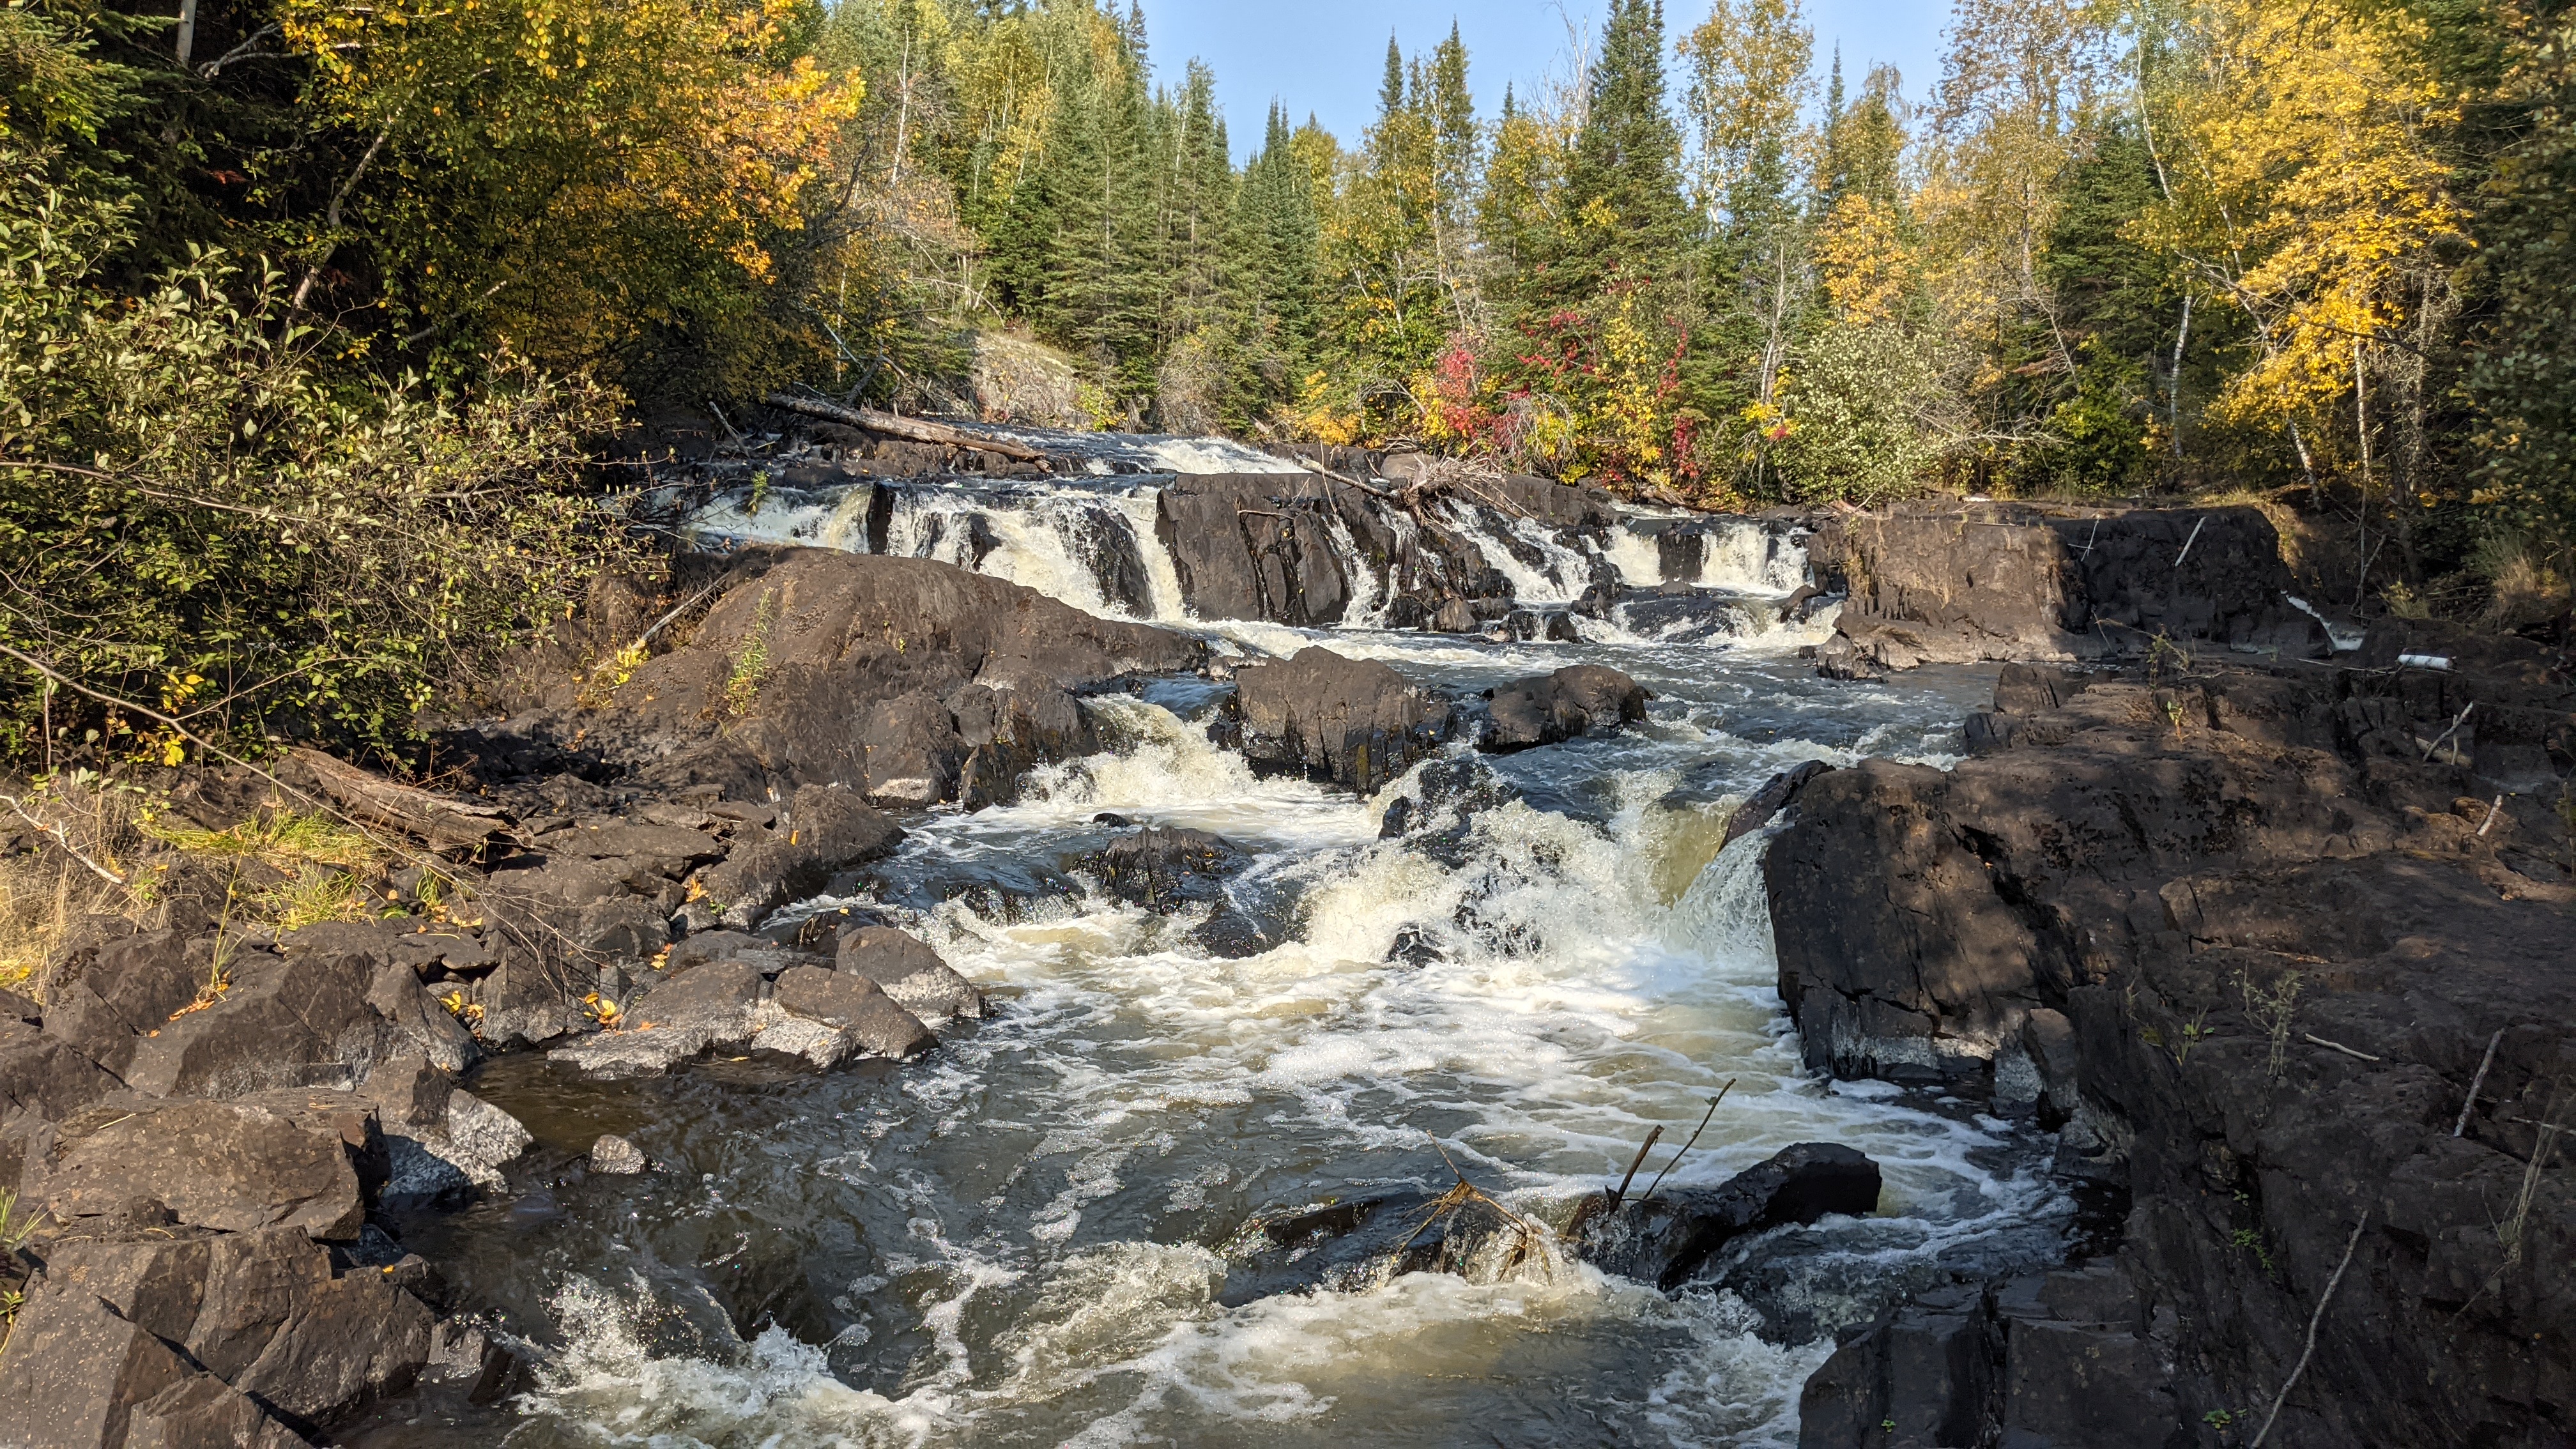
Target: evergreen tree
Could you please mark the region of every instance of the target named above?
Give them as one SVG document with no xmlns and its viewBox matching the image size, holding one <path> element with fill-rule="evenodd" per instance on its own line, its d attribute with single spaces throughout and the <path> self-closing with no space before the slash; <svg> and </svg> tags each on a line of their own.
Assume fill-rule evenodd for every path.
<svg viewBox="0 0 2576 1449">
<path fill-rule="evenodd" d="M 1660 0 L 1612 0 L 1599 57 L 1592 71 L 1586 113 L 1566 158 L 1557 226 L 1541 262 L 1545 280 L 1534 292 L 1555 301 L 1575 301 L 1593 293 L 1614 273 L 1633 279 L 1671 277 L 1680 270 L 1693 227 L 1680 185 L 1681 134 L 1666 106 Z"/>
<path fill-rule="evenodd" d="M 1553 224 L 1547 208 L 1557 181 L 1559 157 L 1551 129 L 1539 118 L 1518 107 L 1513 89 L 1507 85 L 1476 203 L 1475 228 L 1491 264 L 1487 295 L 1508 304 L 1515 296 L 1523 271 L 1536 261 L 1543 231 Z"/>
</svg>

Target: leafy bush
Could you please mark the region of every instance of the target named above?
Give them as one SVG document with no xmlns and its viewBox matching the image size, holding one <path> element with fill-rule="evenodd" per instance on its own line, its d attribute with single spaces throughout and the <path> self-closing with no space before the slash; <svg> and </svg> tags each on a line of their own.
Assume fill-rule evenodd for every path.
<svg viewBox="0 0 2576 1449">
<path fill-rule="evenodd" d="M 1787 498 L 1803 502 L 1843 499 L 1868 506 L 1910 490 L 1932 459 L 1935 443 L 1918 414 L 1934 376 L 1924 353 L 1893 325 L 1830 327 L 1802 352 L 1780 392 L 1789 428 L 1775 455 Z"/>
<path fill-rule="evenodd" d="M 175 764 L 187 753 L 180 733 L 83 691 L 146 704 L 202 736 L 227 735 L 255 747 L 274 735 L 326 735 L 361 744 L 399 741 L 442 674 L 566 613 L 579 581 L 627 548 L 577 488 L 582 438 L 612 423 L 614 397 L 592 384 L 554 382 L 501 358 L 491 384 L 469 395 L 405 379 L 347 382 L 328 368 L 342 339 L 291 310 L 276 270 L 205 250 L 131 299 L 113 297 L 98 273 L 124 239 L 120 208 L 74 197 L 44 179 L 44 159 L 0 143 L 0 646 L 20 657 L 0 656 L 0 761 L 143 752 Z"/>
</svg>

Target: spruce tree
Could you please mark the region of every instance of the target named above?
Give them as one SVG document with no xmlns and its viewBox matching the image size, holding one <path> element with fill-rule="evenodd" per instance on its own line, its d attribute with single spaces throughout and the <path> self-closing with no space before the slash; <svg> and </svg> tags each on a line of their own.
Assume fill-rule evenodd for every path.
<svg viewBox="0 0 2576 1449">
<path fill-rule="evenodd" d="M 1608 276 L 1669 277 L 1681 271 L 1693 227 L 1680 182 L 1681 137 L 1666 104 L 1661 7 L 1652 0 L 1612 0 L 1600 57 L 1593 70 L 1586 114 L 1567 156 L 1558 221 L 1544 260 L 1545 282 L 1537 291 L 1559 301 L 1575 301 L 1595 293 Z"/>
</svg>

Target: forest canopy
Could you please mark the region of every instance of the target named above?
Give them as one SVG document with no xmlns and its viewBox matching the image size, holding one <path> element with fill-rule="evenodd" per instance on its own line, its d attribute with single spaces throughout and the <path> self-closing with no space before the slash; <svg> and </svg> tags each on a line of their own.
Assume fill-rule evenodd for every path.
<svg viewBox="0 0 2576 1449">
<path fill-rule="evenodd" d="M 909 411 L 1013 411 L 974 378 L 997 348 L 1047 355 L 1071 376 L 1057 424 L 1426 448 L 1699 507 L 1880 502 L 1927 489 L 2020 495 L 2273 494 L 2361 521 L 2363 575 L 2394 607 L 2563 593 L 2576 517 L 2575 9 L 2561 0 L 1958 0 L 1938 77 L 1846 73 L 1791 0 L 1711 0 L 1705 13 L 1616 0 L 1548 82 L 1490 88 L 1459 29 L 1421 54 L 1386 45 L 1374 120 L 1344 138 L 1274 101 L 1240 164 L 1206 67 L 1156 73 L 1140 11 L 1083 0 L 0 0 L 0 643 L 16 653 L 0 748 L 22 757 L 54 733 L 64 680 L 192 704 L 178 716 L 255 740 L 278 700 L 363 738 L 394 732 L 442 660 L 560 613 L 586 571 L 625 548 L 570 501 L 620 421 L 736 416 L 782 386 Z M 119 717 L 108 725 L 176 753 L 186 732 Z M 161 581 L 145 601 L 94 592 L 108 576 Z"/>
</svg>

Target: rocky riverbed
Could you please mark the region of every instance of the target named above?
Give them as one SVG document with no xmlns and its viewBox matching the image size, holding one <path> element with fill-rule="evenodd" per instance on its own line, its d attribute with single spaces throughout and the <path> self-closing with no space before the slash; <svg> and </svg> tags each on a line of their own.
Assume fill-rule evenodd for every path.
<svg viewBox="0 0 2576 1449">
<path fill-rule="evenodd" d="M 1453 479 L 1364 454 L 1169 476 L 1171 446 L 1025 479 L 869 479 L 809 454 L 753 493 L 702 486 L 685 507 L 710 542 L 653 590 L 604 583 L 577 628 L 454 708 L 439 791 L 404 789 L 317 756 L 189 785 L 176 809 L 207 831 L 318 801 L 412 842 L 376 920 L 240 938 L 201 918 L 94 942 L 0 1014 L 0 1172 L 35 1227 L 0 1285 L 25 1296 L 0 1363 L 1 1444 L 1245 1442 L 2218 1445 L 2266 1443 L 2560 1443 L 2568 1429 L 2570 1188 L 2551 1152 L 2568 1113 L 2576 899 L 2556 784 L 2576 762 L 2576 700 L 2563 653 L 2391 620 L 2339 653 L 2252 510 L 2070 516 L 1997 508 L 1806 520 L 1674 520 L 1532 480 Z"/>
</svg>

